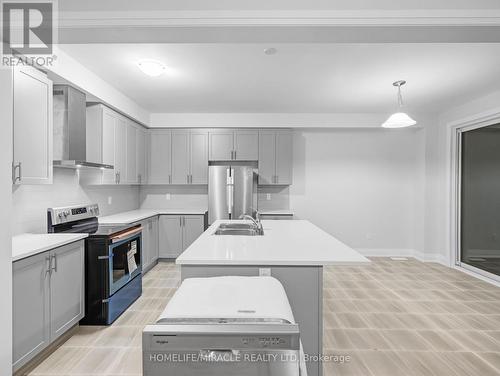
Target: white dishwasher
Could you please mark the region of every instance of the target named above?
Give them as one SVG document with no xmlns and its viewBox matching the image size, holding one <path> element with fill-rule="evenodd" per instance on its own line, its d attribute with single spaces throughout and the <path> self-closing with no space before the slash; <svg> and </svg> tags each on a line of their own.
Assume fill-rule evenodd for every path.
<svg viewBox="0 0 500 376">
<path fill-rule="evenodd" d="M 154 325 L 147 325 L 143 331 L 143 376 L 150 376 L 276 376 L 305 376 L 306 372 L 301 349 L 299 328 L 294 319 L 284 288 L 278 280 L 272 277 L 248 277 L 227 276 L 208 278 L 193 278 L 184 280 Z"/>
</svg>

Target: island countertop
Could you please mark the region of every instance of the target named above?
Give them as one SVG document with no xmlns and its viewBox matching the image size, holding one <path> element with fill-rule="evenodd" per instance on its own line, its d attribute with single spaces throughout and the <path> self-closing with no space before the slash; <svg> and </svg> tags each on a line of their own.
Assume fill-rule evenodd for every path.
<svg viewBox="0 0 500 376">
<path fill-rule="evenodd" d="M 296 266 L 349 265 L 370 262 L 367 258 L 310 222 L 305 220 L 263 220 L 264 236 L 213 235 L 220 224 L 231 222 L 226 220 L 220 220 L 215 222 L 176 259 L 176 263 L 180 265 L 292 265 Z M 235 222 L 249 222 L 247 221 L 230 221 Z"/>
</svg>

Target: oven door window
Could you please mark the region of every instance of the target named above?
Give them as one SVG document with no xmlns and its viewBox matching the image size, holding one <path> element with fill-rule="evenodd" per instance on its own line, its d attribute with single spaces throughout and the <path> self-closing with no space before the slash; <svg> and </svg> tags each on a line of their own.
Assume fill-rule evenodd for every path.
<svg viewBox="0 0 500 376">
<path fill-rule="evenodd" d="M 140 234 L 131 238 L 110 245 L 110 278 L 111 294 L 117 291 L 129 281 L 142 271 L 141 268 L 141 239 Z"/>
</svg>

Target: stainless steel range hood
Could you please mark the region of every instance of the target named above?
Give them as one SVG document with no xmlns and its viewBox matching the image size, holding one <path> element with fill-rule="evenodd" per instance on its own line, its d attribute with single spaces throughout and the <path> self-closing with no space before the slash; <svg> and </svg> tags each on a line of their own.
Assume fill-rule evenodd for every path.
<svg viewBox="0 0 500 376">
<path fill-rule="evenodd" d="M 53 167 L 70 168 L 89 168 L 112 169 L 114 166 L 87 160 L 86 110 L 86 97 L 84 93 L 68 85 L 53 85 L 53 108 L 54 112 L 53 119 L 53 154 L 54 158 Z"/>
</svg>

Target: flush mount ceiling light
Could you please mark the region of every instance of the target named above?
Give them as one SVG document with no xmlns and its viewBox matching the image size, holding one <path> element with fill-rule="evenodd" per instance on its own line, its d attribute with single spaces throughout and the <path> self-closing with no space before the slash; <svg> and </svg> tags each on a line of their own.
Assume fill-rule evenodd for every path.
<svg viewBox="0 0 500 376">
<path fill-rule="evenodd" d="M 153 77 L 157 77 L 164 73 L 166 69 L 166 66 L 162 63 L 158 61 L 149 59 L 145 60 L 140 60 L 137 64 L 143 73 L 149 76 Z"/>
<path fill-rule="evenodd" d="M 393 87 L 394 86 L 398 88 L 398 107 L 399 111 L 391 115 L 382 125 L 382 127 L 387 128 L 402 128 L 411 126 L 418 123 L 405 113 L 401 111 L 403 105 L 403 101 L 401 91 L 401 86 L 407 83 L 405 82 L 407 81 L 401 80 L 393 83 Z"/>
<path fill-rule="evenodd" d="M 277 53 L 277 49 L 273 47 L 269 47 L 271 48 L 266 48 L 264 49 L 264 53 L 267 55 L 273 55 Z"/>
</svg>

